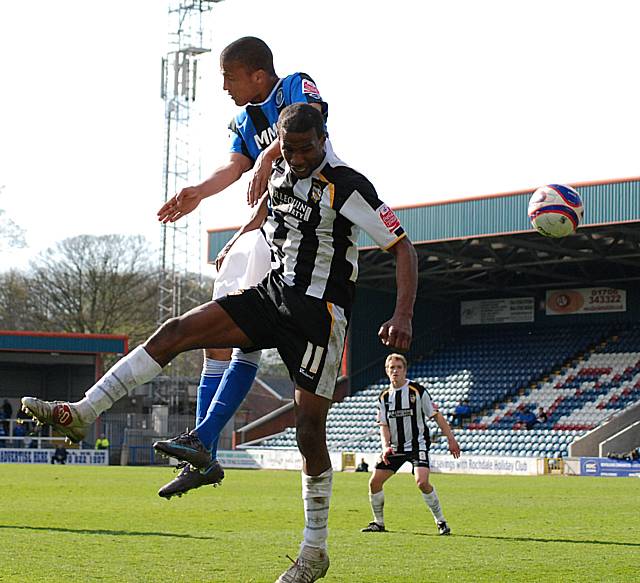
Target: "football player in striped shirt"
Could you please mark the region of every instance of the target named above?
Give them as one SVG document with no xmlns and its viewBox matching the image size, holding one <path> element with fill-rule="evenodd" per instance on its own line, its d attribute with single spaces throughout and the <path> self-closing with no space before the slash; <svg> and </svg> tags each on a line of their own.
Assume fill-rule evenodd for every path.
<svg viewBox="0 0 640 583">
<path fill-rule="evenodd" d="M 342 359 L 346 331 L 358 269 L 358 236 L 363 228 L 378 245 L 395 257 L 397 299 L 392 317 L 382 324 L 378 334 L 383 344 L 393 349 L 408 350 L 412 337 L 412 318 L 417 286 L 417 259 L 415 250 L 394 213 L 379 198 L 371 182 L 339 160 L 327 146 L 323 115 L 309 104 L 296 103 L 282 110 L 278 123 L 278 136 L 283 157 L 274 164 L 268 187 L 267 206 L 258 206 L 266 215 L 264 230 L 270 243 L 272 267 L 261 283 L 199 306 L 181 316 L 167 321 L 143 344 L 121 359 L 77 403 L 49 402 L 24 397 L 23 404 L 38 420 L 75 435 L 86 431 L 87 419 L 96 417 L 91 405 L 93 395 L 126 393 L 154 378 L 177 354 L 198 348 L 238 347 L 247 351 L 276 347 L 295 382 L 296 439 L 302 458 L 302 493 L 304 512 L 303 540 L 297 560 L 278 578 L 277 583 L 311 583 L 325 576 L 330 564 L 327 550 L 328 518 L 332 488 L 332 469 L 326 441 L 326 421 Z"/>
<path fill-rule="evenodd" d="M 254 169 L 248 192 L 248 201 L 252 206 L 265 190 L 272 163 L 280 154 L 276 125 L 280 111 L 288 105 L 299 102 L 310 103 L 322 113 L 326 123 L 328 106 L 322 99 L 313 79 L 305 73 L 295 73 L 279 79 L 274 69 L 272 52 L 263 40 L 253 37 L 242 37 L 229 45 L 221 52 L 220 65 L 224 81 L 223 88 L 242 109 L 231 121 L 229 127 L 231 139 L 229 160 L 201 184 L 184 189 L 165 204 L 158 213 L 159 220 L 174 222 L 195 209 L 201 201 L 222 191 L 235 182 L 246 172 Z M 170 440 L 155 442 L 154 447 L 162 453 L 171 456 L 189 447 L 199 459 L 208 459 L 208 466 L 198 471 L 189 464 L 181 463 L 182 469 L 176 478 L 162 487 L 157 494 L 167 499 L 204 485 L 220 483 L 225 474 L 216 458 L 219 435 L 249 392 L 256 375 L 262 351 L 246 352 L 239 349 L 205 349 L 203 369 L 197 395 L 195 432 L 204 446 L 204 451 L 196 451 L 190 442 L 189 432 L 184 434 L 178 444 Z M 233 252 L 226 261 L 215 261 L 218 272 L 213 292 L 213 299 L 258 283 L 267 273 L 270 263 L 269 247 L 259 232 L 246 233 L 250 228 L 260 226 L 251 222 L 233 238 Z"/>
<path fill-rule="evenodd" d="M 448 423 L 434 405 L 426 388 L 413 381 L 407 379 L 407 362 L 404 356 L 395 353 L 388 356 L 385 363 L 385 370 L 390 382 L 390 387 L 381 393 L 378 404 L 378 417 L 382 446 L 382 453 L 369 483 L 369 496 L 374 519 L 368 526 L 362 529 L 363 532 L 385 532 L 384 511 L 384 484 L 406 462 L 412 462 L 416 483 L 426 504 L 433 515 L 440 535 L 450 535 L 450 529 L 444 517 L 436 490 L 429 480 L 429 453 L 430 441 L 427 420 L 434 420 L 448 440 L 449 450 L 455 459 L 460 456 L 460 448 Z"/>
</svg>

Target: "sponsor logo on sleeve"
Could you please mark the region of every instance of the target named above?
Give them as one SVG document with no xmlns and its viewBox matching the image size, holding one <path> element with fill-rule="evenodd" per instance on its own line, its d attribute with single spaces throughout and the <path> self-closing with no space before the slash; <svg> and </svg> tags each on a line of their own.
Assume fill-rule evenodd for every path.
<svg viewBox="0 0 640 583">
<path fill-rule="evenodd" d="M 381 219 L 390 232 L 394 232 L 400 225 L 400 221 L 395 214 L 392 209 L 387 206 L 383 204 L 378 210 Z"/>
<path fill-rule="evenodd" d="M 313 81 L 306 79 L 302 79 L 302 90 L 303 94 L 308 95 L 313 98 L 317 99 L 321 99 L 319 91 Z"/>
</svg>

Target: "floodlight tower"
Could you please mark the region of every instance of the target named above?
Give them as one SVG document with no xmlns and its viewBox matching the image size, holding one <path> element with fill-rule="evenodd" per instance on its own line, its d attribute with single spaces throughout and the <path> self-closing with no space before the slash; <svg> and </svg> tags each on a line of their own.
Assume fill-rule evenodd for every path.
<svg viewBox="0 0 640 583">
<path fill-rule="evenodd" d="M 168 0 L 168 52 L 162 60 L 161 95 L 165 105 L 165 140 L 163 182 L 163 203 L 186 186 L 200 182 L 200 159 L 198 141 L 193 137 L 198 116 L 196 104 L 199 59 L 204 54 L 210 52 L 209 45 L 211 34 L 209 22 L 214 4 L 223 0 Z M 189 295 L 189 286 L 185 285 L 187 277 L 201 279 L 202 271 L 202 227 L 200 211 L 197 210 L 176 222 L 161 226 L 159 299 L 158 304 L 158 324 L 195 306 L 197 302 Z M 173 365 L 171 376 L 178 375 L 178 367 Z M 174 394 L 172 400 L 178 396 Z"/>
</svg>

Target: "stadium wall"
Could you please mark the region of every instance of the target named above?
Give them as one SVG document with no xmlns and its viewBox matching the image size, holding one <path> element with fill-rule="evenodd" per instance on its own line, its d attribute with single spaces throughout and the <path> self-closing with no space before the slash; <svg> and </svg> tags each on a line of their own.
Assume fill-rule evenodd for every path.
<svg viewBox="0 0 640 583">
<path fill-rule="evenodd" d="M 621 412 L 608 421 L 600 425 L 572 443 L 569 447 L 569 457 L 596 456 L 600 455 L 600 444 L 636 422 L 640 420 L 640 403 L 636 403 Z"/>
<path fill-rule="evenodd" d="M 457 460 L 448 455 L 430 455 L 431 470 L 436 473 L 479 474 L 490 475 L 537 475 L 544 474 L 544 462 L 541 458 L 521 457 L 464 456 Z M 218 451 L 218 458 L 225 468 L 301 470 L 302 466 L 302 459 L 298 450 L 289 448 L 254 448 L 248 447 L 233 451 Z M 356 452 L 348 452 L 330 451 L 332 468 L 336 471 L 352 470 L 353 466 L 344 464 L 348 454 L 349 459 L 358 461 L 363 458 L 372 469 L 378 461 L 379 454 Z M 400 468 L 399 473 L 407 473 L 413 471 L 409 463 Z"/>
<path fill-rule="evenodd" d="M 602 457 L 612 454 L 624 454 L 640 447 L 640 421 L 636 421 L 608 439 L 599 444 L 599 456 Z"/>
</svg>

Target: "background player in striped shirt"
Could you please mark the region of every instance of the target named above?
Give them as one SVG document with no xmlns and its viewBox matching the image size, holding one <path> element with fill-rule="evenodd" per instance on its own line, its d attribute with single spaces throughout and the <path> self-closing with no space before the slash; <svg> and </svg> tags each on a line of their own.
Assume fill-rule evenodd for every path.
<svg viewBox="0 0 640 583">
<path fill-rule="evenodd" d="M 436 522 L 439 534 L 444 535 L 450 534 L 450 529 L 443 515 L 439 499 L 435 489 L 429 480 L 429 460 L 428 453 L 430 445 L 429 429 L 426 420 L 433 419 L 447 438 L 450 452 L 457 459 L 460 455 L 460 448 L 447 422 L 434 405 L 427 390 L 419 384 L 407 379 L 407 362 L 404 356 L 397 354 L 390 354 L 385 361 L 385 370 L 391 386 L 380 394 L 378 406 L 378 417 L 382 446 L 382 453 L 369 483 L 369 496 L 374 519 L 362 532 L 385 532 L 384 511 L 384 484 L 407 461 L 412 463 L 416 483 Z"/>
</svg>

